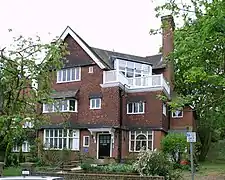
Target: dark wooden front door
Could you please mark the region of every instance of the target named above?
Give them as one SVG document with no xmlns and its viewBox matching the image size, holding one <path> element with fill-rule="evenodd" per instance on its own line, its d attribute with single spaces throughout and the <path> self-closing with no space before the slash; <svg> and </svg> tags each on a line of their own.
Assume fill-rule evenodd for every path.
<svg viewBox="0 0 225 180">
<path fill-rule="evenodd" d="M 109 134 L 100 134 L 99 137 L 99 151 L 98 158 L 100 159 L 104 159 L 104 157 L 110 157 L 110 153 L 111 139 L 111 135 Z"/>
</svg>

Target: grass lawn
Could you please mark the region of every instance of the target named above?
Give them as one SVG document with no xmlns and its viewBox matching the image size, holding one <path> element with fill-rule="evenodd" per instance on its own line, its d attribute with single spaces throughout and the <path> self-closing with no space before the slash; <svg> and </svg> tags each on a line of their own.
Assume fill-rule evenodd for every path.
<svg viewBox="0 0 225 180">
<path fill-rule="evenodd" d="M 225 178 L 225 162 L 223 163 L 214 163 L 207 162 L 200 164 L 199 170 L 195 175 L 195 179 L 200 180 L 218 180 L 224 180 Z M 191 179 L 191 172 L 187 171 L 186 170 L 183 174 L 183 178 L 188 180 Z"/>
<path fill-rule="evenodd" d="M 3 176 L 21 176 L 22 169 L 19 167 L 8 167 L 4 169 L 3 172 Z"/>
</svg>

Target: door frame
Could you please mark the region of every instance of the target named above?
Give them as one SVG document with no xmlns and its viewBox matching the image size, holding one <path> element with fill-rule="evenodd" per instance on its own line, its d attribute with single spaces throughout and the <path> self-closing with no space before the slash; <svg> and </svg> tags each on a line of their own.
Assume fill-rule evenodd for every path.
<svg viewBox="0 0 225 180">
<path fill-rule="evenodd" d="M 112 134 L 108 133 L 97 133 L 97 142 L 96 140 L 97 144 L 97 156 L 96 156 L 98 160 L 99 158 L 99 135 L 110 135 L 111 136 L 110 141 L 110 156 L 108 157 L 112 157 Z"/>
</svg>

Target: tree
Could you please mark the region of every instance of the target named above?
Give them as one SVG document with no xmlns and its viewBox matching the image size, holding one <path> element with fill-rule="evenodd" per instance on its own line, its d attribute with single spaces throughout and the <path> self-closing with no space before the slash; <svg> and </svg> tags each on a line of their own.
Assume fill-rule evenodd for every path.
<svg viewBox="0 0 225 180">
<path fill-rule="evenodd" d="M 27 121 L 32 122 L 34 129 L 38 129 L 40 125 L 45 119 L 37 110 L 39 106 L 39 103 L 53 101 L 48 97 L 52 91 L 51 88 L 51 78 L 55 71 L 62 66 L 61 60 L 67 52 L 66 47 L 60 40 L 54 40 L 54 43 L 47 44 L 41 42 L 40 37 L 32 38 L 25 38 L 22 36 L 14 37 L 13 43 L 9 48 L 5 48 L 0 51 L 0 62 L 1 66 L 0 75 L 1 105 L 0 128 L 0 135 L 2 139 L 1 146 L 4 144 L 6 145 L 4 162 L 7 164 L 7 158 L 12 149 L 12 146 L 15 142 L 20 144 L 27 135 L 27 130 L 21 126 Z M 37 87 L 37 82 L 41 82 L 41 86 Z"/>
<path fill-rule="evenodd" d="M 204 161 L 208 151 L 214 134 L 218 134 L 218 130 L 225 125 L 224 119 L 225 109 L 225 2 L 221 0 L 215 0 L 211 1 L 207 0 L 198 0 L 182 1 L 187 4 L 174 0 L 170 0 L 165 2 L 163 5 L 156 8 L 157 16 L 164 12 L 169 10 L 176 18 L 183 22 L 182 26 L 176 29 L 174 34 L 175 38 L 175 49 L 173 53 L 171 53 L 169 58 L 174 65 L 175 75 L 175 90 L 184 100 L 188 100 L 190 104 L 194 107 L 197 118 L 197 127 L 201 144 L 200 154 L 199 159 Z"/>
</svg>

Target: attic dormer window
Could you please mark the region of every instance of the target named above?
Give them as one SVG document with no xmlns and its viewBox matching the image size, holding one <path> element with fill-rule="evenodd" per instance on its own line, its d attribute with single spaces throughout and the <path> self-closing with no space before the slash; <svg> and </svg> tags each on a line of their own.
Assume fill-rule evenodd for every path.
<svg viewBox="0 0 225 180">
<path fill-rule="evenodd" d="M 130 78 L 140 77 L 147 76 L 151 75 L 151 66 L 146 64 L 139 63 L 131 61 L 127 61 L 118 59 L 115 62 L 115 69 L 117 69 L 127 77 Z"/>
<path fill-rule="evenodd" d="M 57 72 L 57 83 L 63 83 L 67 82 L 80 81 L 81 79 L 81 68 L 79 67 L 76 67 L 72 68 L 62 69 Z"/>
</svg>

